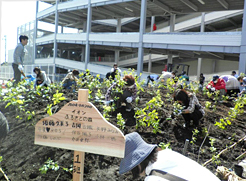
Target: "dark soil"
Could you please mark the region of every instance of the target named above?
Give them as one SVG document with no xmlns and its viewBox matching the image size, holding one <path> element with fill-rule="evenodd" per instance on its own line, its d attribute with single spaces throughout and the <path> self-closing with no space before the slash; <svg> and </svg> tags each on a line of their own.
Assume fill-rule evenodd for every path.
<svg viewBox="0 0 246 181">
<path fill-rule="evenodd" d="M 43 166 L 45 161 L 50 158 L 58 163 L 60 167 L 71 168 L 73 163 L 73 150 L 68 150 L 37 145 L 34 144 L 34 126 L 37 121 L 44 117 L 48 116 L 44 110 L 48 104 L 37 98 L 36 100 L 29 103 L 28 106 L 32 110 L 36 110 L 36 116 L 32 121 L 20 120 L 16 119 L 17 113 L 14 107 L 4 108 L 6 103 L 1 102 L 0 109 L 4 114 L 9 122 L 10 131 L 8 135 L 0 144 L 0 155 L 4 157 L 1 166 L 11 181 L 65 181 L 72 180 L 72 174 L 64 171 L 61 168 L 57 171 L 49 170 L 46 175 L 40 173 L 39 168 Z M 214 146 L 217 150 L 217 153 L 236 142 L 245 135 L 246 129 L 244 114 L 237 119 L 225 130 L 218 129 L 218 127 L 214 126 L 215 121 L 228 115 L 227 112 L 234 103 L 228 102 L 225 104 L 218 104 L 216 111 L 210 110 L 206 110 L 206 116 L 201 122 L 199 128 L 200 132 L 197 137 L 195 144 L 189 144 L 186 156 L 197 161 L 198 157 L 199 149 L 204 138 L 204 134 L 202 134 L 202 129 L 210 127 L 209 134 L 202 147 L 199 159 L 199 163 L 201 164 L 212 158 L 213 153 L 211 153 L 210 148 L 209 138 L 215 138 Z M 110 122 L 117 126 L 115 117 L 118 112 L 121 112 L 126 121 L 126 126 L 123 132 L 125 134 L 136 131 L 149 143 L 166 143 L 170 142 L 172 150 L 182 153 L 186 139 L 191 140 L 193 128 L 187 129 L 183 127 L 184 122 L 182 117 L 177 118 L 177 123 L 173 125 L 171 120 L 166 120 L 166 114 L 159 115 L 160 120 L 161 132 L 156 134 L 152 133 L 152 128 L 141 128 L 135 129 L 136 121 L 134 117 L 134 111 L 127 113 L 123 107 L 113 112 Z M 130 172 L 120 177 L 118 172 L 119 168 L 120 158 L 85 153 L 85 168 L 84 181 L 101 181 L 132 180 Z M 244 141 L 228 152 L 220 156 L 220 164 L 228 168 L 232 168 L 239 162 L 235 160 L 239 155 L 246 151 L 246 146 Z M 149 93 L 153 90 L 146 91 L 141 93 L 139 107 L 144 107 L 146 102 L 154 96 Z M 76 93 L 63 92 L 68 99 L 59 104 L 59 109 L 69 101 L 78 99 Z M 163 107 L 171 115 L 172 105 L 165 96 L 165 91 L 162 91 L 164 104 Z M 203 106 L 205 106 L 205 102 L 209 100 L 205 96 L 198 94 L 197 96 Z M 215 173 L 217 166 L 214 162 L 207 165 L 208 169 Z M 94 103 L 101 113 L 103 110 L 102 105 Z M 4 176 L 0 172 L 0 180 L 5 180 Z"/>
</svg>

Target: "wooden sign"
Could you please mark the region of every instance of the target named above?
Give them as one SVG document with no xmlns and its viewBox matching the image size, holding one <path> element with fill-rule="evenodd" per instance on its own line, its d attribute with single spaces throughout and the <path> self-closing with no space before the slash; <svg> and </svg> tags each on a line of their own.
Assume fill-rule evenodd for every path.
<svg viewBox="0 0 246 181">
<path fill-rule="evenodd" d="M 35 144 L 80 151 L 111 156 L 123 158 L 124 156 L 125 143 L 125 139 L 123 133 L 119 129 L 108 122 L 104 118 L 94 105 L 88 102 L 72 101 L 67 104 L 57 113 L 51 116 L 42 119 L 36 124 L 35 129 Z"/>
<path fill-rule="evenodd" d="M 72 101 L 67 104 L 57 113 L 51 116 L 42 119 L 36 124 L 35 129 L 35 144 L 54 147 L 67 149 L 74 150 L 73 181 L 83 181 L 85 153 L 86 152 L 111 156 L 123 158 L 125 149 L 125 138 L 122 132 L 116 127 L 107 121 L 96 108 L 94 105 L 88 102 L 88 90 L 84 89 L 80 89 L 78 95 L 79 101 Z"/>
</svg>

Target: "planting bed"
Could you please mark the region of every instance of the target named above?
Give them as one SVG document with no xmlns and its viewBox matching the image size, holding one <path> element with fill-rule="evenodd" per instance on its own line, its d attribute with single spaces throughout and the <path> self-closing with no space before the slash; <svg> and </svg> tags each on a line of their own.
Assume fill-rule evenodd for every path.
<svg viewBox="0 0 246 181">
<path fill-rule="evenodd" d="M 68 172 L 63 171 L 62 167 L 68 168 L 72 167 L 73 151 L 63 149 L 34 145 L 34 126 L 37 121 L 44 117 L 48 116 L 45 110 L 48 102 L 38 96 L 31 101 L 27 103 L 30 110 L 37 113 L 30 121 L 17 119 L 18 113 L 15 106 L 10 106 L 5 109 L 6 103 L 1 100 L 0 109 L 4 114 L 9 122 L 10 131 L 7 137 L 0 144 L 0 156 L 4 156 L 1 166 L 11 181 L 56 181 L 54 180 L 67 181 L 72 180 L 72 174 Z M 228 102 L 226 103 L 217 104 L 215 111 L 206 109 L 206 115 L 198 128 L 199 132 L 196 137 L 197 139 L 194 144 L 190 143 L 186 155 L 190 158 L 197 161 L 200 147 L 205 135 L 204 128 L 209 129 L 208 136 L 200 150 L 199 163 L 203 164 L 215 154 L 236 142 L 245 135 L 246 129 L 244 115 L 240 115 L 227 129 L 223 130 L 213 124 L 221 118 L 228 116 L 228 112 L 233 103 Z M 125 134 L 136 131 L 149 143 L 170 143 L 171 148 L 175 151 L 182 153 L 186 139 L 192 140 L 192 129 L 185 129 L 183 126 L 184 122 L 182 117 L 177 117 L 175 125 L 171 123 L 175 122 L 166 117 L 172 113 L 172 104 L 171 99 L 166 97 L 166 90 L 161 90 L 163 104 L 162 108 L 164 111 L 159 111 L 160 127 L 160 131 L 156 134 L 152 132 L 152 128 L 143 127 L 135 128 L 136 121 L 134 117 L 134 111 L 130 112 L 126 112 L 124 107 L 111 113 L 110 122 L 118 127 L 116 117 L 118 112 L 122 113 L 123 117 L 126 121 L 126 125 L 123 132 Z M 118 181 L 116 180 L 128 181 L 132 180 L 130 172 L 120 177 L 118 173 L 120 158 L 85 153 L 85 168 L 84 181 Z M 219 159 L 220 163 L 211 162 L 206 167 L 214 173 L 218 165 L 222 165 L 228 168 L 233 168 L 234 164 L 239 163 L 236 159 L 241 154 L 246 151 L 246 147 L 245 142 L 241 142 L 231 150 L 221 155 Z M 144 108 L 146 103 L 154 96 L 155 89 L 151 88 L 144 88 L 144 92 L 139 93 L 140 101 L 137 107 Z M 47 174 L 42 174 L 39 170 L 49 158 L 58 163 L 60 167 L 59 171 L 48 170 Z M 63 91 L 64 95 L 67 99 L 58 104 L 58 110 L 67 103 L 72 100 L 77 100 L 77 93 L 67 92 Z M 197 96 L 203 106 L 205 106 L 206 101 L 214 102 L 205 96 L 199 93 Z M 211 146 L 209 138 L 214 138 L 214 142 L 213 147 L 217 149 L 214 153 L 210 151 Z M 102 104 L 94 103 L 101 113 L 103 112 Z M 5 180 L 4 176 L 0 175 L 0 180 Z M 28 93 L 24 93 L 24 97 Z"/>
</svg>

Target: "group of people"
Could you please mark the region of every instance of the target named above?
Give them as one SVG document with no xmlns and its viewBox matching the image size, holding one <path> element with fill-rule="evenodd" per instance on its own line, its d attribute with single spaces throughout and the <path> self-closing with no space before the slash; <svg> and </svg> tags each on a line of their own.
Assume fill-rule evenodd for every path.
<svg viewBox="0 0 246 181">
<path fill-rule="evenodd" d="M 173 79 L 176 84 L 179 81 L 188 85 L 189 83 L 189 77 L 184 70 L 181 74 L 177 75 L 176 76 L 176 71 L 169 72 L 167 71 L 162 71 L 162 74 L 160 76 L 156 74 L 151 74 L 147 76 L 147 84 L 148 86 L 150 82 L 160 82 L 165 84 L 169 78 Z"/>
<path fill-rule="evenodd" d="M 144 141 L 138 133 L 135 132 L 125 135 L 125 155 L 120 164 L 119 173 L 123 174 L 131 170 L 134 179 L 142 174 L 146 175 L 145 181 L 153 181 L 178 180 L 183 181 L 187 180 L 192 181 L 202 180 L 218 181 L 220 180 L 208 170 L 200 165 L 196 162 L 174 151 L 168 149 L 164 150 L 160 150 L 156 144 L 149 144 Z M 124 84 L 122 87 L 117 80 L 109 87 L 105 96 L 106 102 L 113 98 L 117 108 L 121 107 L 122 103 L 125 103 L 126 107 L 126 111 L 130 111 L 133 109 L 132 104 L 135 100 L 137 96 L 137 87 L 134 75 L 124 75 L 123 80 Z M 190 93 L 183 89 L 177 89 L 173 95 L 173 99 L 183 106 L 182 112 L 181 113 L 185 121 L 185 127 L 189 128 L 192 122 L 194 126 L 198 126 L 201 119 L 204 117 L 205 113 L 204 109 L 200 104 L 195 94 Z M 21 75 L 23 72 L 23 67 L 24 47 L 28 41 L 28 37 L 24 36 L 20 36 L 20 43 L 16 48 L 14 54 L 14 63 L 12 64 L 14 72 L 14 78 L 17 84 L 21 79 Z M 221 94 L 225 94 L 229 90 L 234 90 L 235 86 L 233 76 L 224 76 L 220 77 L 216 75 L 206 88 L 212 91 L 220 90 Z M 36 75 L 35 87 L 38 86 L 48 86 L 51 82 L 45 71 L 42 71 L 39 67 L 35 67 L 33 71 Z M 62 82 L 62 86 L 67 89 L 71 89 L 72 86 L 75 85 L 78 80 L 79 71 L 75 69 L 68 73 Z M 151 81 L 155 81 L 159 80 L 163 82 L 170 78 L 176 77 L 176 72 L 163 72 L 161 76 L 149 75 L 147 84 Z M 113 69 L 105 76 L 109 79 L 114 79 L 117 74 L 121 76 L 121 71 L 115 63 Z M 185 71 L 180 77 L 188 81 L 190 80 Z M 240 77 L 236 79 L 240 82 L 246 83 L 246 79 Z M 203 75 L 201 74 L 200 84 L 204 84 L 205 79 Z M 118 86 L 122 89 L 122 93 L 114 91 Z M 230 83 L 226 88 L 225 80 Z"/>
<path fill-rule="evenodd" d="M 246 79 L 245 77 L 239 76 L 237 75 L 235 71 L 234 72 L 233 70 L 231 75 L 224 75 L 220 76 L 218 75 L 214 75 L 212 79 L 208 84 L 206 87 L 210 92 L 220 91 L 219 92 L 219 96 L 227 95 L 231 97 L 234 97 L 241 96 L 245 93 Z"/>
</svg>

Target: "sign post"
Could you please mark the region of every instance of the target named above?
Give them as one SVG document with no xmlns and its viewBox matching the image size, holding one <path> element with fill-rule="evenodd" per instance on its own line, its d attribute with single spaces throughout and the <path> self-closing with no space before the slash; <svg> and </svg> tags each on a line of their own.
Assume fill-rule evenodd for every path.
<svg viewBox="0 0 246 181">
<path fill-rule="evenodd" d="M 88 101 L 88 89 L 80 89 L 78 93 L 78 101 L 72 101 L 68 103 L 57 113 L 51 116 L 42 119 L 36 124 L 35 129 L 35 144 L 54 147 L 67 149 L 74 150 L 73 181 L 83 181 L 85 153 L 86 152 L 124 158 L 125 142 L 125 138 L 122 132 L 116 127 L 107 121 L 96 108 L 95 106 Z"/>
</svg>

